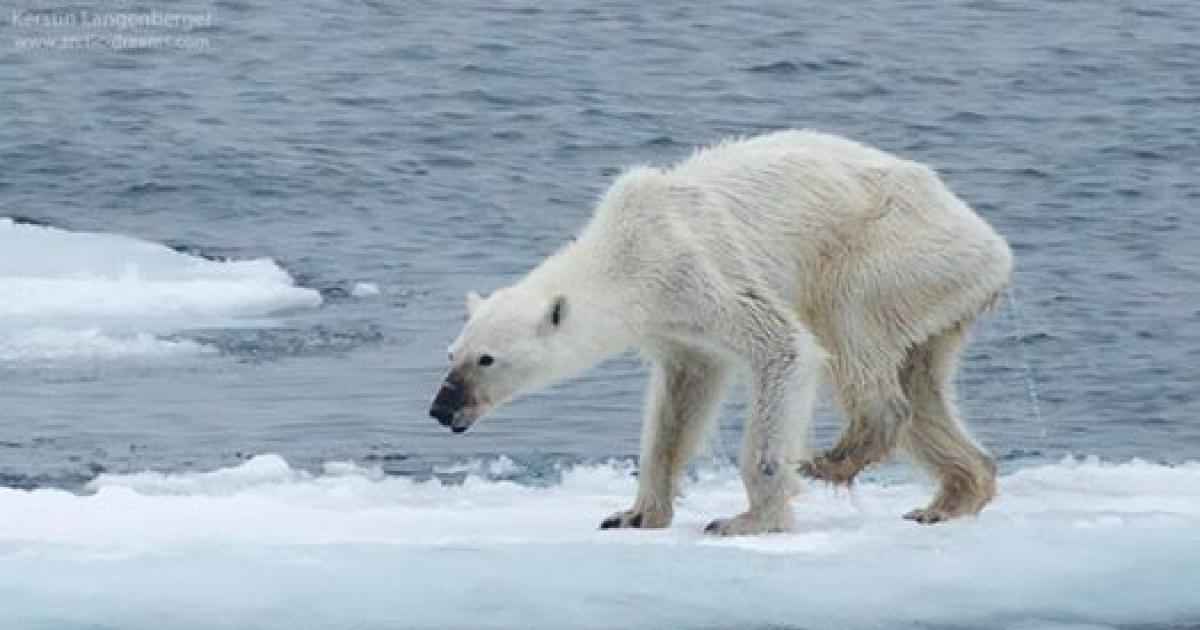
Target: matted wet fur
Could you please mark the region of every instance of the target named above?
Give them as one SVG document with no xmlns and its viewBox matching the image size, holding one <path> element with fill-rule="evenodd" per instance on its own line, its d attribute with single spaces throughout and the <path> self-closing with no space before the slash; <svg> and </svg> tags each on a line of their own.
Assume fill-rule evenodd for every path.
<svg viewBox="0 0 1200 630">
<path fill-rule="evenodd" d="M 842 390 L 847 424 L 836 445 L 827 452 L 801 464 L 800 471 L 808 476 L 837 484 L 849 485 L 865 467 L 882 460 L 899 448 L 938 481 L 939 487 L 930 505 L 905 513 L 906 519 L 929 524 L 980 511 L 995 495 L 996 466 L 992 459 L 973 438 L 958 414 L 954 401 L 954 379 L 958 357 L 973 321 L 961 321 L 911 349 L 897 372 L 900 392 L 892 391 L 880 408 L 864 413 L 860 386 Z"/>
</svg>

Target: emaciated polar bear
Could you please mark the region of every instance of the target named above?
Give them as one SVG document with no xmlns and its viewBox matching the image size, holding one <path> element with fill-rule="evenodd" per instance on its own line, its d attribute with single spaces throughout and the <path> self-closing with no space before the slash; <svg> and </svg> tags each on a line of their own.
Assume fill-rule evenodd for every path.
<svg viewBox="0 0 1200 630">
<path fill-rule="evenodd" d="M 483 414 L 516 395 L 576 374 L 626 349 L 639 347 L 653 363 L 643 430 L 637 497 L 631 508 L 605 519 L 601 527 L 667 527 L 681 477 L 717 410 L 733 366 L 748 372 L 751 399 L 739 461 L 750 508 L 736 517 L 714 520 L 705 531 L 724 535 L 788 531 L 794 520 L 788 499 L 798 490 L 793 469 L 833 483 L 850 483 L 858 472 L 900 447 L 937 478 L 941 486 L 930 504 L 905 516 L 924 524 L 979 511 L 995 494 L 995 465 L 962 424 L 952 400 L 956 359 L 974 319 L 1006 289 L 1012 257 L 1004 240 L 943 184 L 932 169 L 840 137 L 809 131 L 785 131 L 711 146 L 671 169 L 637 167 L 623 174 L 603 196 L 582 234 L 515 284 L 486 298 L 468 295 L 469 322 L 450 348 L 450 367 L 430 414 L 458 433 L 466 430 Z M 806 461 L 803 442 L 819 382 L 828 380 L 845 414 L 846 427 L 835 447 Z"/>
</svg>

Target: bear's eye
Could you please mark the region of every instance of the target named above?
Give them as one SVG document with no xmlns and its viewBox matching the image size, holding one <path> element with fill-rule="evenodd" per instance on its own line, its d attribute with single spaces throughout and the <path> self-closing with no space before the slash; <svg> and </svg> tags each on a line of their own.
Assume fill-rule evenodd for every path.
<svg viewBox="0 0 1200 630">
<path fill-rule="evenodd" d="M 484 354 L 479 357 L 478 362 L 479 366 L 491 366 L 494 362 L 494 357 L 489 354 Z"/>
</svg>

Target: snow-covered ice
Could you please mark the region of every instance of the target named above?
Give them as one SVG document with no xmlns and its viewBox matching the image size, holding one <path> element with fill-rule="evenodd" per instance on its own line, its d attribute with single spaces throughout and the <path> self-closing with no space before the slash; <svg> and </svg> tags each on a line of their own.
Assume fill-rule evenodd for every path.
<svg viewBox="0 0 1200 630">
<path fill-rule="evenodd" d="M 0 345 L 0 361 L 11 362 L 75 359 L 93 359 L 135 357 L 154 357 L 181 354 L 201 354 L 215 352 L 214 348 L 189 339 L 163 339 L 146 332 L 139 332 L 121 335 L 109 334 L 98 328 L 68 329 L 33 327 L 8 336 Z"/>
<path fill-rule="evenodd" d="M 322 475 L 297 471 L 276 455 L 261 455 L 236 467 L 201 473 L 102 475 L 81 492 L 0 489 L 0 627 L 662 628 L 667 627 L 1064 627 L 1195 622 L 1200 619 L 1200 464 L 1106 463 L 1084 458 L 1023 469 L 1002 477 L 1000 498 L 980 516 L 934 527 L 917 526 L 898 517 L 929 497 L 925 484 L 902 480 L 862 483 L 851 494 L 815 485 L 795 505 L 798 533 L 718 540 L 700 534 L 707 519 L 741 509 L 741 487 L 733 470 L 705 471 L 689 484 L 673 527 L 658 531 L 598 531 L 600 518 L 627 505 L 636 486 L 628 466 L 617 464 L 573 467 L 553 486 L 532 486 L 488 478 L 512 473 L 511 461 L 464 467 L 471 473 L 461 485 L 390 477 L 346 463 L 328 465 Z"/>
<path fill-rule="evenodd" d="M 166 246 L 116 234 L 76 232 L 0 219 L 0 361 L 25 361 L 162 355 L 205 352 L 201 343 L 175 338 L 171 333 L 203 327 L 234 326 L 252 320 L 320 305 L 322 299 L 316 290 L 297 287 L 288 273 L 271 260 L 211 260 L 174 250 Z"/>
</svg>

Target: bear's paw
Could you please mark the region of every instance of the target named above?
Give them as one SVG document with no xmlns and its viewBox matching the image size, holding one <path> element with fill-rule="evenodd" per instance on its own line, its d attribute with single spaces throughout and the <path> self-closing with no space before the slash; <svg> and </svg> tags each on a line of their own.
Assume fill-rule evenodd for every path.
<svg viewBox="0 0 1200 630">
<path fill-rule="evenodd" d="M 798 468 L 798 472 L 807 477 L 838 485 L 848 485 L 852 484 L 857 474 L 865 468 L 866 462 L 853 457 L 842 455 L 832 452 L 827 452 L 826 454 L 818 455 L 807 461 L 801 463 Z"/>
<path fill-rule="evenodd" d="M 630 508 L 632 509 L 617 512 L 603 520 L 600 525 L 600 529 L 612 529 L 633 528 L 652 529 L 665 528 L 670 524 L 673 515 L 669 511 L 658 509 L 648 509 Z"/>
<path fill-rule="evenodd" d="M 704 533 L 719 536 L 732 536 L 751 535 L 769 533 L 786 533 L 792 530 L 792 516 L 790 510 L 782 510 L 773 514 L 767 513 L 746 512 L 731 518 L 715 519 L 705 527 Z"/>
<path fill-rule="evenodd" d="M 902 517 L 906 520 L 910 520 L 920 524 L 934 524 L 951 519 L 955 516 L 943 510 L 929 508 L 918 508 L 908 512 Z"/>
</svg>

